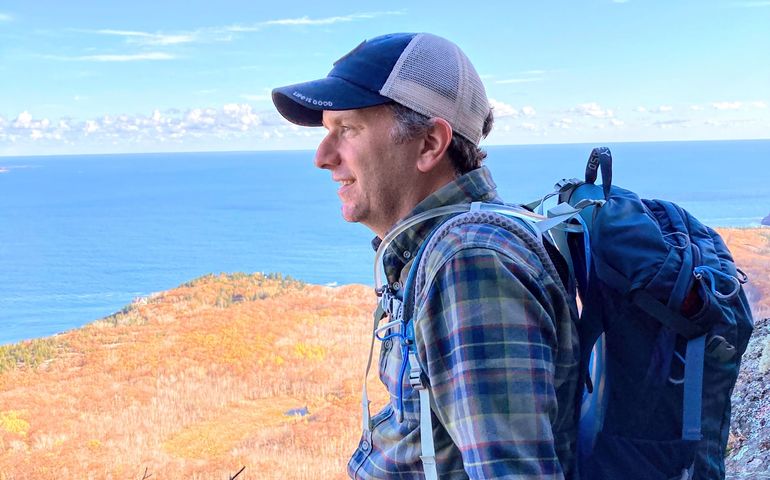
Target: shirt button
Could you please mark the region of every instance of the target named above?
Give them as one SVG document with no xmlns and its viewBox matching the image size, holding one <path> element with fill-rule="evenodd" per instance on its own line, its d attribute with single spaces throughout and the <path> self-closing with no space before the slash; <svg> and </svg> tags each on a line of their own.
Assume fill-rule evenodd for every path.
<svg viewBox="0 0 770 480">
<path fill-rule="evenodd" d="M 398 281 L 394 282 L 393 281 L 392 288 L 393 290 L 397 291 L 401 289 L 401 283 Z"/>
<path fill-rule="evenodd" d="M 361 450 L 365 452 L 369 451 L 370 447 L 370 443 L 364 440 L 361 444 Z"/>
<path fill-rule="evenodd" d="M 411 252 L 409 251 L 405 251 L 403 252 L 403 256 L 406 260 L 407 259 L 411 258 Z"/>
<path fill-rule="evenodd" d="M 392 344 L 392 339 L 388 338 L 390 339 L 386 339 L 384 343 L 384 347 L 387 351 L 388 350 L 391 348 Z"/>
</svg>

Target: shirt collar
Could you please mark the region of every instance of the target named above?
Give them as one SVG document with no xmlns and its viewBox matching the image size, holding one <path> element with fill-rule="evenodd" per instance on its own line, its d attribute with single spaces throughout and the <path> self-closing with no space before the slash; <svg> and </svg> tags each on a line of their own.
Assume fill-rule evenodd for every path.
<svg viewBox="0 0 770 480">
<path fill-rule="evenodd" d="M 406 219 L 428 210 L 449 205 L 468 203 L 479 201 L 490 203 L 503 203 L 496 191 L 496 186 L 489 170 L 485 165 L 455 179 L 421 201 L 410 213 Z M 383 258 L 385 273 L 390 283 L 397 280 L 402 269 L 412 256 L 416 255 L 418 250 L 422 243 L 435 227 L 441 223 L 446 216 L 426 220 L 408 229 L 395 238 L 384 254 Z M 372 246 L 377 250 L 382 240 L 377 236 L 372 242 Z"/>
</svg>

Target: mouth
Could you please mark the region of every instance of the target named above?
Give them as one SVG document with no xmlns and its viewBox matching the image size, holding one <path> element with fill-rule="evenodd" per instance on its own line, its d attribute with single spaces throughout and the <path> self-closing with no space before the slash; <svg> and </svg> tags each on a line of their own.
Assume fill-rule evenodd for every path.
<svg viewBox="0 0 770 480">
<path fill-rule="evenodd" d="M 354 182 L 355 184 L 355 180 L 351 179 L 335 179 L 335 180 L 340 186 L 338 190 L 338 195 L 342 195 Z"/>
</svg>

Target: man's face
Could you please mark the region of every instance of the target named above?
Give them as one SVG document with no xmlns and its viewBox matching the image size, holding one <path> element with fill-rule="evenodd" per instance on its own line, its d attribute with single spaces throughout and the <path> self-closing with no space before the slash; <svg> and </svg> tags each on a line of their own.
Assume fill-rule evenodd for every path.
<svg viewBox="0 0 770 480">
<path fill-rule="evenodd" d="M 340 183 L 338 194 L 342 202 L 342 214 L 345 221 L 362 223 L 382 237 L 399 220 L 408 214 L 413 208 L 410 191 L 419 177 L 416 163 L 421 143 L 419 139 L 399 144 L 392 140 L 391 131 L 395 122 L 391 109 L 386 106 L 378 106 L 363 109 L 323 112 L 323 124 L 328 133 L 317 149 L 315 163 L 318 168 L 330 170 L 333 180 Z"/>
</svg>

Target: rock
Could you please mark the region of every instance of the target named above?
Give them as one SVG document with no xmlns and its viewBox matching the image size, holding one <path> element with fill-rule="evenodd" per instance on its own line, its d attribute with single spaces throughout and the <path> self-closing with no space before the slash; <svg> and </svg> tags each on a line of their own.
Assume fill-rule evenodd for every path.
<svg viewBox="0 0 770 480">
<path fill-rule="evenodd" d="M 770 471 L 770 409 L 770 397 L 767 386 L 770 381 L 770 373 L 768 369 L 770 354 L 770 318 L 755 318 L 755 328 L 742 362 L 738 380 L 732 398 L 732 410 L 731 433 L 726 461 L 727 479 L 753 479 L 768 478 L 765 473 Z"/>
<path fill-rule="evenodd" d="M 309 412 L 307 406 L 300 408 L 291 409 L 285 412 L 284 411 L 284 415 L 289 416 L 294 416 L 303 417 L 309 414 Z"/>
<path fill-rule="evenodd" d="M 764 375 L 770 372 L 770 340 L 770 339 L 766 342 L 758 364 L 758 372 Z"/>
<path fill-rule="evenodd" d="M 770 214 L 768 214 L 761 222 L 762 225 L 770 226 Z"/>
</svg>

